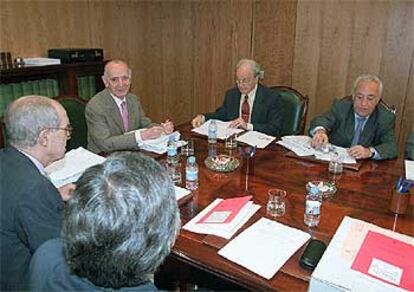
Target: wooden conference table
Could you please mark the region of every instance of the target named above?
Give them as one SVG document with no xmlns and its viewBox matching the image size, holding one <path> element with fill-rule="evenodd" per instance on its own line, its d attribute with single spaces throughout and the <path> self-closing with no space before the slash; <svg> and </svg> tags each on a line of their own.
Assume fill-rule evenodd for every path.
<svg viewBox="0 0 414 292">
<path fill-rule="evenodd" d="M 249 175 L 249 190 L 252 194 L 254 203 L 259 204 L 263 207 L 248 221 L 239 233 L 263 216 L 310 233 L 313 238 L 321 239 L 328 244 L 345 215 L 370 222 L 381 227 L 412 236 L 414 236 L 414 207 L 410 206 L 406 214 L 395 216 L 389 209 L 391 202 L 391 190 L 400 175 L 404 174 L 404 160 L 374 161 L 365 161 L 358 172 L 344 169 L 342 174 L 334 177 L 328 173 L 327 164 L 306 161 L 286 156 L 289 151 L 272 142 L 266 149 L 258 149 L 253 162 L 253 173 Z M 267 280 L 216 254 L 226 241 L 207 235 L 196 234 L 182 229 L 170 256 L 183 264 L 192 266 L 251 290 L 285 290 L 304 291 L 308 288 L 311 272 L 299 266 L 299 258 L 303 251 L 303 247 L 280 269 L 272 279 Z M 204 161 L 208 154 L 207 138 L 192 134 L 195 144 L 195 153 L 199 167 L 199 189 L 193 193 L 193 198 L 180 208 L 183 225 L 201 211 L 216 198 L 229 198 L 245 194 L 245 169 L 242 165 L 232 173 L 217 173 L 206 168 Z M 321 209 L 321 217 L 319 227 L 309 229 L 303 222 L 305 187 L 306 183 L 312 180 L 336 181 L 337 191 L 333 198 L 324 200 Z M 271 188 L 279 188 L 287 191 L 286 214 L 275 219 L 266 215 L 267 190 Z M 189 137 L 191 134 L 189 125 L 178 127 L 183 137 Z M 223 142 L 217 144 L 218 153 L 225 153 Z M 233 154 L 240 159 L 239 152 L 236 148 Z M 186 157 L 181 157 L 184 166 Z M 252 250 L 261 247 L 252 245 Z"/>
</svg>

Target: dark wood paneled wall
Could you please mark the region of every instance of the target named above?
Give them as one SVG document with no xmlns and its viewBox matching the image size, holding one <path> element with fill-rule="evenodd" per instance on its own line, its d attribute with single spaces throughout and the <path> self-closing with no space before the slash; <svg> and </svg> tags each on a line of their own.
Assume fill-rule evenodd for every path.
<svg viewBox="0 0 414 292">
<path fill-rule="evenodd" d="M 0 0 L 0 51 L 11 51 L 14 56 L 46 56 L 48 47 L 104 47 L 106 58 L 120 57 L 128 61 L 133 71 L 133 91 L 140 96 L 148 115 L 158 122 L 168 117 L 178 123 L 189 120 L 195 113 L 212 110 L 221 104 L 225 89 L 234 85 L 234 66 L 241 57 L 254 57 L 265 70 L 265 85 L 289 85 L 298 89 L 310 98 L 308 120 L 327 109 L 334 98 L 349 94 L 353 81 L 359 74 L 367 72 L 378 74 L 384 83 L 384 98 L 387 102 L 398 106 L 397 132 L 401 146 L 409 130 L 413 130 L 414 110 L 414 1 L 404 0 L 384 1 L 294 0 L 213 0 L 107 1 L 86 0 L 81 1 L 12 1 Z"/>
</svg>

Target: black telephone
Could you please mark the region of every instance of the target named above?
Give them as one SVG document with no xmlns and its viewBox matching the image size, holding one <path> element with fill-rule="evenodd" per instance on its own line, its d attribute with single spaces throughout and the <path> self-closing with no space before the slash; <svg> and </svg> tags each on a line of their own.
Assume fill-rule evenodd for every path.
<svg viewBox="0 0 414 292">
<path fill-rule="evenodd" d="M 314 270 L 319 261 L 323 254 L 326 249 L 326 244 L 320 240 L 312 239 L 308 244 L 303 253 L 301 257 L 299 262 L 301 266 L 307 269 Z"/>
</svg>

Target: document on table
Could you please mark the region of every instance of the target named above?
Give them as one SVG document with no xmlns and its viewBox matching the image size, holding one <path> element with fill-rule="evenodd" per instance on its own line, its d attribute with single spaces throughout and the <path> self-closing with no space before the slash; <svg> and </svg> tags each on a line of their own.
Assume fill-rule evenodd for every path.
<svg viewBox="0 0 414 292">
<path fill-rule="evenodd" d="M 229 223 L 237 216 L 240 211 L 244 206 L 253 196 L 245 196 L 243 197 L 239 197 L 227 199 L 223 200 L 211 210 L 204 216 L 200 220 L 198 223 Z"/>
<path fill-rule="evenodd" d="M 346 216 L 342 221 L 318 265 L 311 276 L 309 291 L 325 291 L 335 289 L 345 291 L 413 291 L 414 287 L 413 266 L 411 262 L 406 260 L 414 257 L 414 238 L 385 229 L 363 221 Z"/>
<path fill-rule="evenodd" d="M 74 182 L 78 180 L 78 179 L 86 169 L 97 164 L 99 164 L 105 161 L 105 158 L 100 156 L 85 149 L 81 147 L 70 151 L 65 154 L 65 157 L 49 165 L 49 166 L 44 169 L 57 189 L 58 188 L 66 184 Z"/>
<path fill-rule="evenodd" d="M 310 234 L 266 218 L 262 218 L 251 226 L 231 241 L 218 252 L 218 254 L 236 263 L 269 280 L 273 277 L 276 273 L 297 250 L 310 239 Z"/>
<path fill-rule="evenodd" d="M 184 188 L 178 187 L 179 186 L 174 186 L 176 198 L 177 202 L 178 201 L 182 198 L 183 198 L 191 193 L 191 191 Z"/>
<path fill-rule="evenodd" d="M 406 179 L 413 180 L 414 182 L 414 161 L 405 160 L 405 167 Z"/>
<path fill-rule="evenodd" d="M 224 140 L 227 136 L 231 136 L 235 134 L 240 133 L 244 131 L 243 129 L 231 128 L 229 127 L 231 123 L 232 122 L 226 122 L 219 120 L 215 120 L 217 125 L 217 139 L 221 139 Z M 208 121 L 204 123 L 200 126 L 196 128 L 192 129 L 192 131 L 201 135 L 208 136 L 208 130 L 211 120 L 208 120 Z"/>
<path fill-rule="evenodd" d="M 218 223 L 214 224 L 208 223 L 199 223 L 201 219 L 209 213 L 219 204 L 224 200 L 219 198 L 215 200 L 185 225 L 183 227 L 184 230 L 187 230 L 195 233 L 215 235 L 226 239 L 230 239 L 260 208 L 260 205 L 253 204 L 253 202 L 249 201 L 243 206 L 235 217 L 228 223 Z"/>
<path fill-rule="evenodd" d="M 280 141 L 276 142 L 278 144 L 292 151 L 298 156 L 310 156 L 314 155 L 316 159 L 326 161 L 330 161 L 330 153 L 325 153 L 319 150 L 314 149 L 311 145 L 312 138 L 308 136 L 302 135 L 294 135 L 292 136 L 286 136 L 282 137 Z M 355 164 L 356 162 L 355 158 L 354 158 L 348 154 L 348 149 L 340 146 L 332 145 L 331 151 L 336 151 L 343 160 L 343 163 L 350 164 Z"/>
<path fill-rule="evenodd" d="M 168 135 L 164 135 L 156 139 L 144 140 L 142 146 L 141 144 L 141 149 L 159 154 L 162 154 L 167 152 L 167 146 L 170 136 L 173 136 L 175 141 L 178 141 L 180 138 L 180 133 L 176 131 Z"/>
<path fill-rule="evenodd" d="M 260 149 L 263 149 L 271 143 L 276 139 L 275 137 L 264 134 L 260 132 L 254 131 L 248 131 L 236 139 L 237 141 L 248 144 L 252 146 L 255 146 Z"/>
</svg>

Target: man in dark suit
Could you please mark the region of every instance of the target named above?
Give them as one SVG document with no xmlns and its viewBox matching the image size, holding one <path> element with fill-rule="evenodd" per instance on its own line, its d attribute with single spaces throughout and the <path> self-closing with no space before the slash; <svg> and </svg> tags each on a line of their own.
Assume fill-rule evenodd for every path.
<svg viewBox="0 0 414 292">
<path fill-rule="evenodd" d="M 414 160 L 414 131 L 412 131 L 409 135 L 406 141 L 405 150 L 407 160 L 408 159 Z"/>
<path fill-rule="evenodd" d="M 111 60 L 106 65 L 102 79 L 106 87 L 106 89 L 96 94 L 88 103 L 86 107 L 85 114 L 88 130 L 88 149 L 96 153 L 103 152 L 110 152 L 116 150 L 138 149 L 144 140 L 159 138 L 163 134 L 171 134 L 174 128 L 173 123 L 168 120 L 160 125 L 152 124 L 151 120 L 145 115 L 139 100 L 138 96 L 129 93 L 131 82 L 131 71 L 123 60 Z"/>
<path fill-rule="evenodd" d="M 60 236 L 63 204 L 63 199 L 67 199 L 73 185 L 61 189 L 61 193 L 55 188 L 46 176 L 44 167 L 64 156 L 66 148 L 66 141 L 70 137 L 71 129 L 68 118 L 64 109 L 59 103 L 49 98 L 38 96 L 28 96 L 17 99 L 9 107 L 5 116 L 6 128 L 11 146 L 0 150 L 0 191 L 1 209 L 0 216 L 1 262 L 0 291 L 28 289 L 28 274 L 30 259 L 37 248 L 45 241 Z"/>
<path fill-rule="evenodd" d="M 236 66 L 236 80 L 237 86 L 231 89 L 226 92 L 223 105 L 214 112 L 197 115 L 192 121 L 192 127 L 198 127 L 208 119 L 216 119 L 226 121 L 231 121 L 230 127 L 241 128 L 247 130 L 254 130 L 278 137 L 282 128 L 282 122 L 283 118 L 281 106 L 279 104 L 279 97 L 276 92 L 258 83 L 260 74 L 260 67 L 255 61 L 247 59 L 241 59 Z"/>
<path fill-rule="evenodd" d="M 369 74 L 359 76 L 354 83 L 352 94 L 352 100 L 344 100 L 336 101 L 328 112 L 321 116 L 315 118 L 311 121 L 309 134 L 313 137 L 312 142 L 312 146 L 317 148 L 324 144 L 331 143 L 344 147 L 349 147 L 348 153 L 357 159 L 363 159 L 372 158 L 377 160 L 394 158 L 398 155 L 396 142 L 394 132 L 394 126 L 395 118 L 393 113 L 386 109 L 379 103 L 382 93 L 382 83 L 378 77 Z"/>
</svg>

